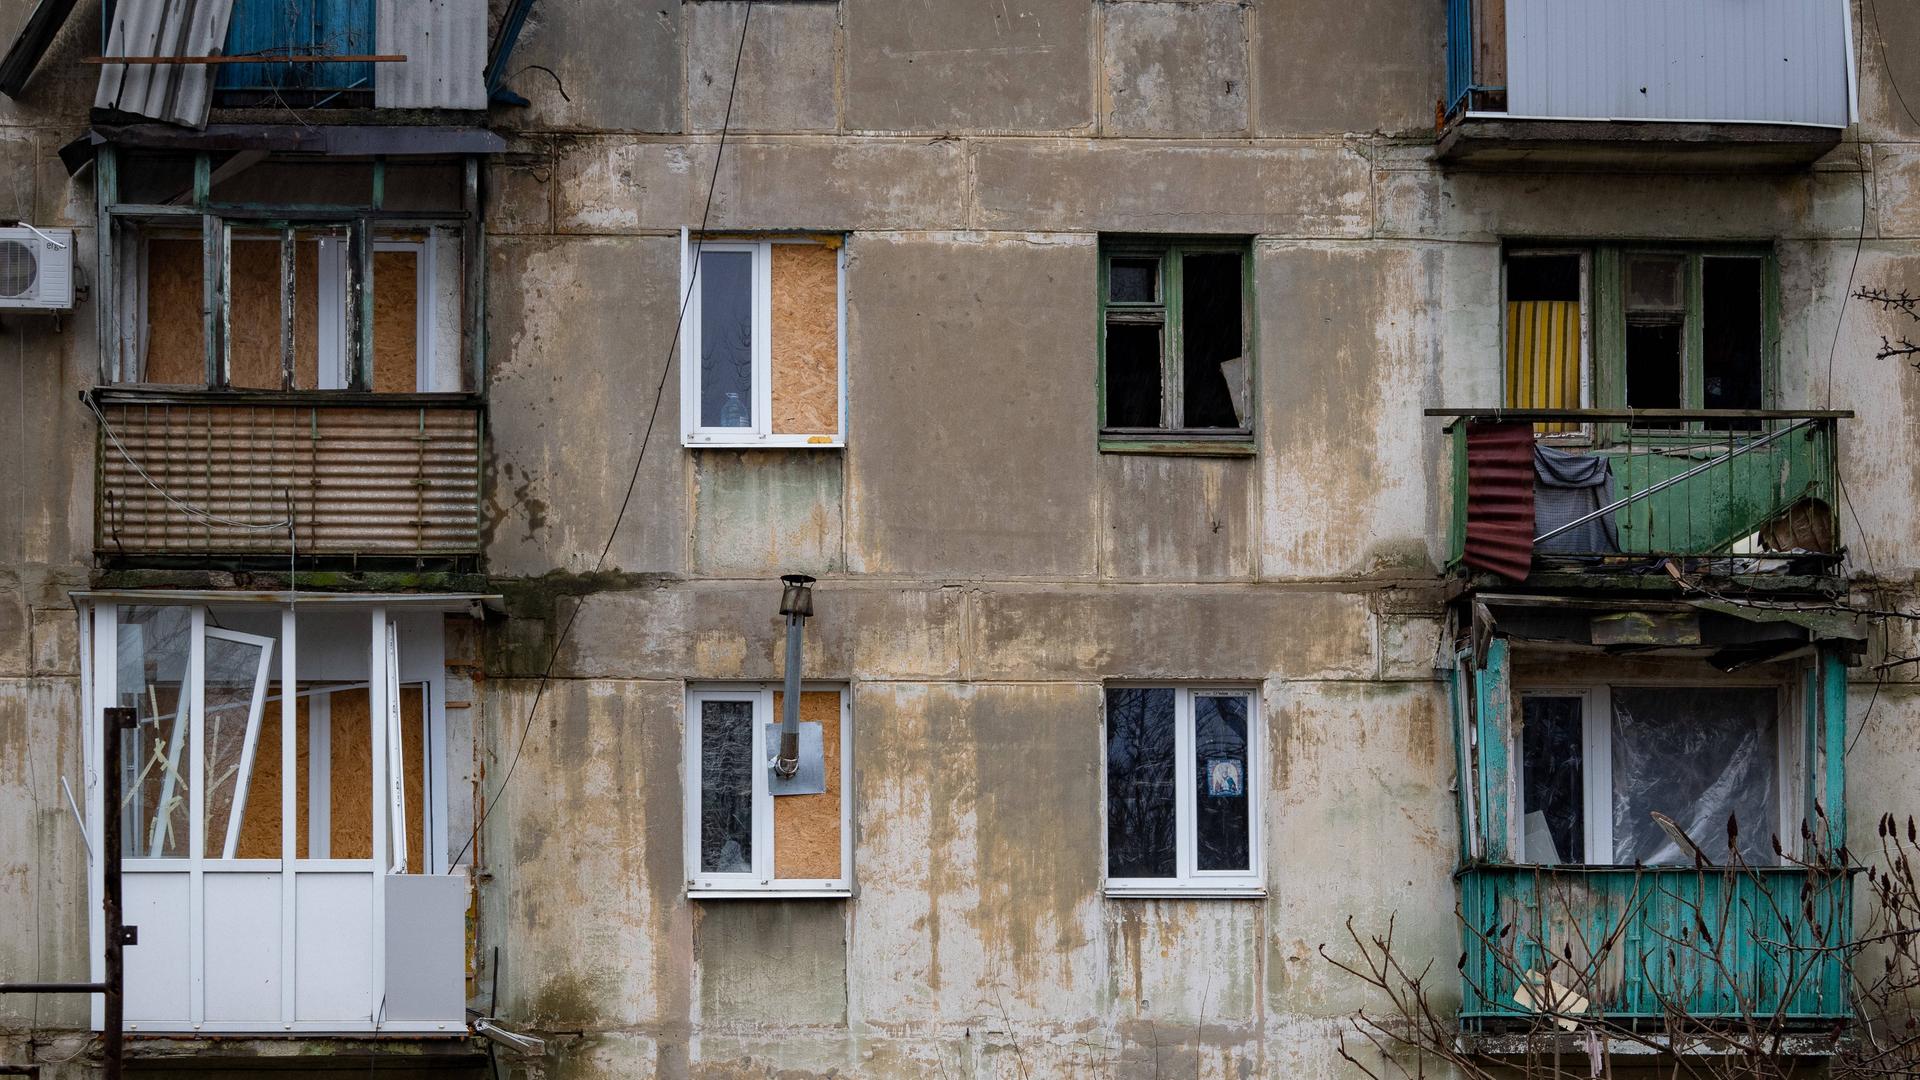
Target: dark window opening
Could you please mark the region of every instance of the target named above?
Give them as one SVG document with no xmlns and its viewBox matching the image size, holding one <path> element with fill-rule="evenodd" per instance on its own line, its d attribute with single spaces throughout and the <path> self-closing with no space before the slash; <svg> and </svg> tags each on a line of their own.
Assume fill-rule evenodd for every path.
<svg viewBox="0 0 1920 1080">
<path fill-rule="evenodd" d="M 1230 254 L 1188 254 L 1183 261 L 1183 324 L 1184 426 L 1191 428 L 1243 429 L 1245 372 L 1240 255 Z"/>
<path fill-rule="evenodd" d="M 1107 425 L 1118 428 L 1152 428 L 1160 425 L 1162 403 L 1161 328 L 1156 325 L 1121 323 L 1107 327 Z"/>
<path fill-rule="evenodd" d="M 1113 258 L 1109 268 L 1109 299 L 1115 303 L 1155 303 L 1159 301 L 1158 278 L 1159 260 L 1151 258 Z"/>
<path fill-rule="evenodd" d="M 1523 832 L 1525 861 L 1537 864 L 1581 863 L 1585 861 L 1585 832 L 1583 754 L 1583 698 L 1534 696 L 1523 699 Z"/>
<path fill-rule="evenodd" d="M 1765 407 L 1762 368 L 1764 323 L 1762 265 L 1757 258 L 1708 258 L 1703 261 L 1702 277 L 1703 307 L 1702 348 L 1704 406 L 1710 409 L 1757 409 Z"/>
<path fill-rule="evenodd" d="M 1507 263 L 1507 301 L 1512 302 L 1577 302 L 1581 300 L 1580 279 L 1580 256 L 1576 254 L 1514 255 Z"/>
</svg>

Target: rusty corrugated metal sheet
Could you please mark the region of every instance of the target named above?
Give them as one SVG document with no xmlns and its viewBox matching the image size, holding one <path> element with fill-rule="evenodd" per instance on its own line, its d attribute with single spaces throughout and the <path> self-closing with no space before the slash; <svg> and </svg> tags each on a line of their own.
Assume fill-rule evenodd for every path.
<svg viewBox="0 0 1920 1080">
<path fill-rule="evenodd" d="M 298 395 L 262 396 L 232 403 L 195 400 L 189 395 L 158 395 L 145 401 L 126 393 L 104 396 L 99 407 L 119 445 L 100 433 L 96 546 L 104 555 L 285 556 L 289 550 L 287 529 L 256 530 L 207 520 L 167 500 L 155 485 L 179 502 L 237 524 L 283 521 L 291 505 L 299 556 L 452 556 L 478 553 L 481 419 L 477 403 L 436 401 L 368 404 L 330 400 L 298 401 Z"/>
<path fill-rule="evenodd" d="M 223 51 L 234 0 L 121 0 L 115 9 L 106 56 L 208 56 Z M 212 79 L 208 65 L 134 65 L 103 65 L 95 103 L 95 108 L 145 116 L 194 128 L 204 127 L 210 102 Z"/>
<path fill-rule="evenodd" d="M 375 105 L 384 108 L 441 108 L 477 110 L 486 109 L 485 72 L 488 48 L 486 0 L 409 0 L 405 3 L 385 2 L 378 4 L 376 40 L 379 53 L 407 56 L 406 63 L 375 64 Z"/>
<path fill-rule="evenodd" d="M 1517 581 L 1526 579 L 1531 568 L 1534 528 L 1534 438 L 1531 424 L 1522 422 L 1470 423 L 1467 428 L 1466 529 L 1463 562 Z"/>
</svg>

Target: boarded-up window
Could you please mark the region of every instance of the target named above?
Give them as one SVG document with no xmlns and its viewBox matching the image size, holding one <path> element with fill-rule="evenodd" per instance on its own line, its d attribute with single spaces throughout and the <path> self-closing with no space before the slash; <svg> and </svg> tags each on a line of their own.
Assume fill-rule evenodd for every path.
<svg viewBox="0 0 1920 1080">
<path fill-rule="evenodd" d="M 692 690 L 688 700 L 687 864 L 693 892 L 844 891 L 848 886 L 849 839 L 845 783 L 850 758 L 842 690 L 805 690 L 799 698 L 801 765 L 795 782 L 773 782 L 771 759 L 777 754 L 783 694 L 773 687 Z"/>
<path fill-rule="evenodd" d="M 842 446 L 845 426 L 842 410 L 844 375 L 841 323 L 841 248 L 838 242 L 783 238 L 770 240 L 690 239 L 686 259 L 689 300 L 683 335 L 683 432 L 688 445 L 767 446 Z"/>
<path fill-rule="evenodd" d="M 291 372 L 286 365 L 288 298 L 284 287 L 282 233 L 233 231 L 228 247 L 227 384 L 240 389 L 340 389 L 348 387 L 345 240 L 337 229 L 300 229 L 295 235 L 291 290 Z M 382 240 L 373 253 L 372 391 L 386 393 L 458 389 L 457 342 L 437 318 L 442 304 L 457 313 L 457 297 L 442 296 L 453 283 L 429 281 L 436 238 L 425 235 Z M 161 235 L 145 239 L 145 286 L 138 294 L 138 371 L 129 378 L 144 383 L 206 386 L 202 241 L 198 235 Z"/>
</svg>

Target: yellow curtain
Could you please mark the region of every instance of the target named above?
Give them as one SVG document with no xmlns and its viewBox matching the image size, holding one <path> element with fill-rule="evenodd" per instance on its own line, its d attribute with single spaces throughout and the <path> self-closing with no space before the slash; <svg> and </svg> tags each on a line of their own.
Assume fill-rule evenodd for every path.
<svg viewBox="0 0 1920 1080">
<path fill-rule="evenodd" d="M 1506 408 L 1572 409 L 1580 407 L 1580 347 L 1581 317 L 1579 301 L 1514 301 L 1507 304 Z M 1538 433 L 1577 431 L 1580 425 L 1568 423 L 1536 424 Z"/>
</svg>

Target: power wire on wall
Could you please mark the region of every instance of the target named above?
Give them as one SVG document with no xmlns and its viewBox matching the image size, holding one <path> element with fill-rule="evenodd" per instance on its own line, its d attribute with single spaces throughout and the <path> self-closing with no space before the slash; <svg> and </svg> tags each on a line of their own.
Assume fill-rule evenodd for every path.
<svg viewBox="0 0 1920 1080">
<path fill-rule="evenodd" d="M 747 0 L 711 174 L 696 237 L 690 256 L 691 264 L 686 291 L 682 296 L 670 341 L 660 365 L 660 373 L 638 452 L 615 519 L 591 572 L 598 573 L 604 566 L 631 503 L 657 417 L 685 317 L 698 280 L 700 244 L 709 219 L 728 135 L 740 68 L 755 0 Z M 583 605 L 576 602 L 557 636 L 536 687 L 506 771 L 498 786 L 486 801 L 472 831 L 449 865 L 458 865 L 470 849 L 513 778 L 541 700 L 551 680 L 553 669 Z"/>
</svg>

